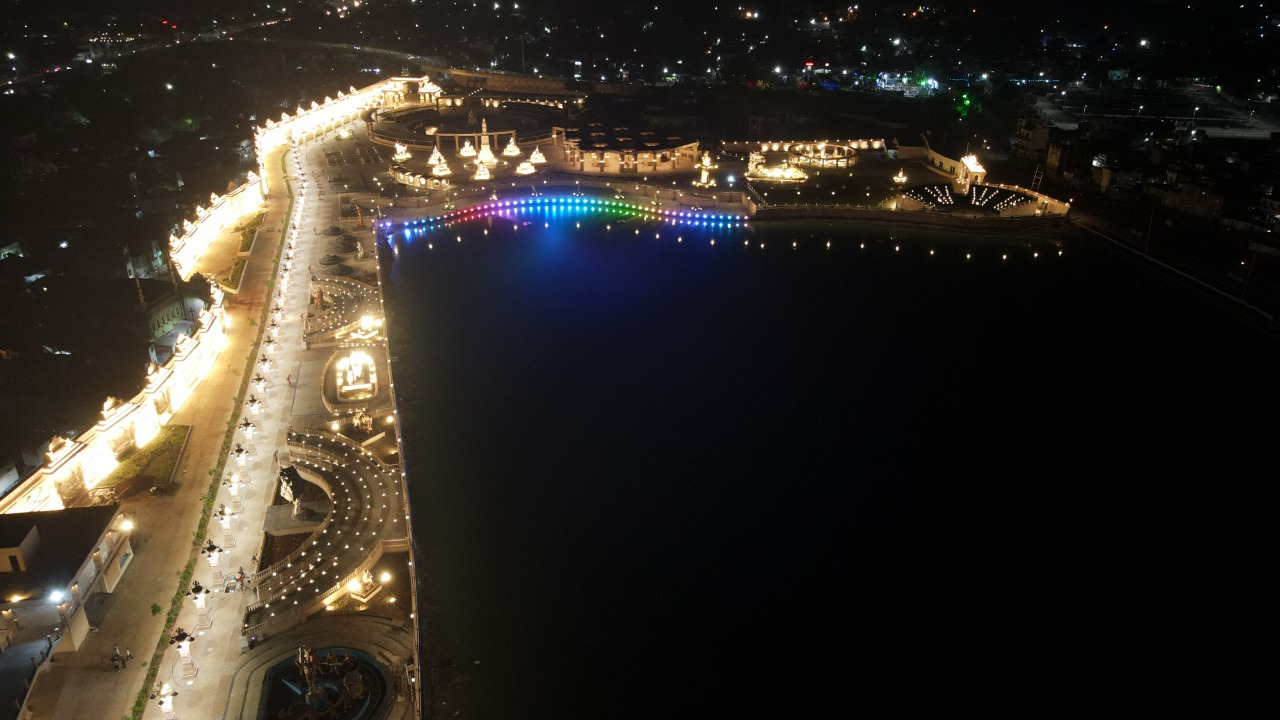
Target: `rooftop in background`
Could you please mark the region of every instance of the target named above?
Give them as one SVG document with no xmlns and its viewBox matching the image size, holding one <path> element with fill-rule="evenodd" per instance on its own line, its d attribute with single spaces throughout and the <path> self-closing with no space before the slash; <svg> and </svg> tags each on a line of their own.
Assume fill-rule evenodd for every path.
<svg viewBox="0 0 1280 720">
<path fill-rule="evenodd" d="M 648 152 L 659 152 L 690 143 L 696 142 L 696 138 L 671 134 L 659 129 L 652 128 L 638 118 L 625 125 L 614 125 L 604 122 L 596 122 L 574 123 L 564 129 L 566 139 L 578 141 L 578 147 L 584 152 L 604 150 Z"/>
<path fill-rule="evenodd" d="M 26 570 L 0 571 L 0 608 L 7 607 L 12 597 L 31 598 L 41 596 L 52 590 L 60 590 L 69 585 L 111 523 L 120 506 L 114 504 L 106 506 L 71 508 L 56 511 L 29 513 L 0 514 L 0 547 L 11 548 L 17 547 L 34 526 L 39 534 L 39 542 L 31 557 L 24 560 Z M 10 555 L 0 559 L 0 567 L 12 561 Z"/>
</svg>

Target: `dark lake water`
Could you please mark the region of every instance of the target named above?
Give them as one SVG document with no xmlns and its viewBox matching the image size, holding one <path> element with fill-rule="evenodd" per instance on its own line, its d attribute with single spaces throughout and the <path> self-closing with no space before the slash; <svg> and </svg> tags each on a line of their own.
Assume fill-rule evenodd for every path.
<svg viewBox="0 0 1280 720">
<path fill-rule="evenodd" d="M 1251 625 L 1276 559 L 1270 518 L 1276 498 L 1271 462 L 1278 392 L 1276 341 L 1229 313 L 1086 240 L 1019 240 L 855 232 L 815 224 L 717 230 L 642 224 L 613 215 L 529 212 L 392 238 L 390 300 L 396 368 L 437 717 L 499 719 L 812 716 L 857 705 L 857 691 L 880 677 L 991 677 L 1003 668 L 1186 664 L 1253 653 Z"/>
</svg>

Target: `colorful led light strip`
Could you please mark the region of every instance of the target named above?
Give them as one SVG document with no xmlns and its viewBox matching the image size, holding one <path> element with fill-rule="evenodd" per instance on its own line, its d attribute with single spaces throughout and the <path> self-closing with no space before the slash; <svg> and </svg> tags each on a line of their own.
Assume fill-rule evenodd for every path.
<svg viewBox="0 0 1280 720">
<path fill-rule="evenodd" d="M 390 232 L 397 230 L 482 218 L 504 210 L 552 208 L 617 210 L 637 212 L 651 216 L 655 219 L 693 224 L 726 224 L 745 223 L 750 217 L 745 215 L 657 209 L 633 203 L 595 198 L 565 197 L 539 197 L 487 202 L 467 208 L 418 219 L 397 222 L 383 221 L 379 226 L 383 231 Z"/>
</svg>

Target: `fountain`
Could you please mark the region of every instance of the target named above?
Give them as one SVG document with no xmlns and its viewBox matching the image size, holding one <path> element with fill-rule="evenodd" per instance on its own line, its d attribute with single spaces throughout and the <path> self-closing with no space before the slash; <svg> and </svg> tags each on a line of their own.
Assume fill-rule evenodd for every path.
<svg viewBox="0 0 1280 720">
<path fill-rule="evenodd" d="M 514 134 L 509 139 L 508 143 L 502 151 L 502 155 L 508 157 L 517 157 L 521 155 L 521 152 L 516 144 Z"/>
<path fill-rule="evenodd" d="M 412 156 L 405 145 L 396 142 L 395 147 L 395 153 L 392 159 L 398 163 L 403 163 L 412 158 Z"/>
<path fill-rule="evenodd" d="M 477 153 L 475 147 L 471 144 L 470 140 L 465 140 L 463 146 L 459 152 L 459 156 L 464 157 L 475 157 Z"/>
<path fill-rule="evenodd" d="M 475 181 L 486 181 L 491 179 L 491 175 L 486 165 L 477 162 L 476 172 L 471 179 Z"/>
<path fill-rule="evenodd" d="M 346 647 L 314 648 L 301 644 L 293 654 L 281 660 L 268 670 L 263 681 L 265 696 L 261 718 L 349 720 L 360 720 L 386 716 L 388 704 L 394 702 L 393 684 L 382 666 L 368 654 Z"/>
<path fill-rule="evenodd" d="M 529 156 L 529 162 L 536 165 L 545 163 L 546 159 L 540 151 L 539 147 L 535 146 L 535 148 Z"/>
<path fill-rule="evenodd" d="M 520 163 L 515 170 L 515 174 L 523 176 L 532 174 L 537 170 L 530 161 L 527 160 Z"/>
<path fill-rule="evenodd" d="M 433 166 L 437 166 L 445 163 L 445 160 L 439 149 L 438 144 L 433 150 L 431 155 L 428 160 L 428 163 Z"/>
<path fill-rule="evenodd" d="M 452 174 L 452 173 L 446 161 L 442 157 L 440 162 L 434 165 L 431 172 L 433 176 L 440 177 L 444 177 Z"/>
<path fill-rule="evenodd" d="M 377 391 L 377 374 L 372 357 L 364 351 L 355 351 L 337 361 L 335 370 L 338 399 L 343 402 L 366 400 L 373 397 Z"/>
</svg>

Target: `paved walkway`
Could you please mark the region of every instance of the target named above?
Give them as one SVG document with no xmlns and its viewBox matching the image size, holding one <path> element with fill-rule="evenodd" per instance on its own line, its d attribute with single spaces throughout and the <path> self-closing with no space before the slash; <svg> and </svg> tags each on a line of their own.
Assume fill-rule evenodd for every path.
<svg viewBox="0 0 1280 720">
<path fill-rule="evenodd" d="M 240 294 L 226 298 L 227 341 L 213 368 L 171 421 L 193 427 L 176 475 L 176 489 L 171 495 L 155 497 L 147 495 L 125 498 L 122 509 L 134 516 L 136 558 L 116 590 L 112 609 L 78 652 L 62 655 L 38 681 L 29 703 L 36 719 L 118 718 L 129 714 L 141 686 L 152 651 L 156 649 L 178 576 L 191 556 L 192 540 L 202 512 L 201 498 L 211 483 L 206 470 L 217 464 L 228 420 L 236 409 L 233 405 L 258 328 L 255 321 L 267 299 L 267 285 L 276 248 L 272 242 L 255 243 Z M 100 670 L 100 656 L 110 656 L 116 646 L 131 651 L 136 658 L 120 674 Z M 267 199 L 264 227 L 281 227 L 289 200 L 282 194 Z M 216 243 L 239 243 L 232 235 L 225 235 Z M 153 603 L 163 608 L 160 614 L 152 615 Z"/>
<path fill-rule="evenodd" d="M 255 718 L 265 667 L 289 656 L 315 629 L 298 625 L 307 614 L 324 610 L 324 601 L 377 561 L 390 540 L 398 552 L 407 549 L 401 473 L 374 460 L 363 447 L 316 429 L 335 420 L 318 399 L 323 388 L 322 373 L 336 349 L 309 347 L 304 339 L 312 290 L 308 271 L 333 250 L 331 237 L 318 232 L 339 221 L 338 197 L 318 182 L 333 136 L 287 152 L 283 163 L 296 200 L 291 218 L 278 224 L 287 226 L 278 281 L 269 299 L 265 337 L 254 361 L 251 397 L 238 411 L 236 441 L 244 451 L 227 462 L 227 482 L 244 481 L 237 505 L 225 486 L 218 501 L 238 511 L 227 532 L 211 524 L 209 539 L 221 548 L 216 572 L 206 558 L 197 562 L 196 580 L 231 592 L 209 595 L 206 613 L 187 603 L 176 625 L 197 635 L 190 663 L 169 651 L 160 675 L 183 694 L 174 703 L 178 715 L 205 718 Z M 320 483 L 332 497 L 331 512 L 298 551 L 259 571 L 256 560 L 263 555 L 263 529 L 278 490 L 276 478 L 280 464 L 295 463 L 308 479 Z M 399 637 L 340 632 L 326 638 L 331 645 L 359 643 L 393 669 L 412 658 L 415 637 L 407 603 L 380 621 L 408 623 Z M 252 260 L 245 281 L 265 288 L 275 266 L 270 255 L 256 268 Z M 374 270 L 372 232 L 348 228 L 370 251 L 364 270 Z M 285 191 L 278 158 L 268 158 L 272 187 Z M 411 717 L 413 703 L 397 703 L 391 717 Z M 161 718 L 159 704 L 149 707 L 145 718 Z M 252 699 L 244 705 L 227 704 L 231 696 Z M 291 428 L 310 429 L 311 435 L 292 433 Z M 406 564 L 395 572 L 412 577 Z"/>
<path fill-rule="evenodd" d="M 262 528 L 276 492 L 276 459 L 288 460 L 287 428 L 311 426 L 331 419 L 312 410 L 320 403 L 298 402 L 297 393 L 320 393 L 319 385 L 297 388 L 304 364 L 323 364 L 332 349 L 307 350 L 303 342 L 303 320 L 310 297 L 305 268 L 329 251 L 325 237 L 302 231 L 335 223 L 338 195 L 299 178 L 309 153 L 322 154 L 319 141 L 298 152 L 288 152 L 286 174 L 281 171 L 282 150 L 271 155 L 265 164 L 275 191 L 267 200 L 263 231 L 252 249 L 239 292 L 227 300 L 228 340 L 213 369 L 172 421 L 193 427 L 170 495 L 126 498 L 123 509 L 135 516 L 137 557 L 115 593 L 111 609 L 80 651 L 62 656 L 40 677 L 30 702 L 34 718 L 116 718 L 129 715 L 160 637 L 178 576 L 193 554 L 193 540 L 203 507 L 201 499 L 211 483 L 207 470 L 217 465 L 229 419 L 238 423 L 233 442 L 243 451 L 229 456 L 217 502 L 233 514 L 224 530 L 216 518 L 210 522 L 206 538 L 218 548 L 216 569 L 206 557 L 197 557 L 194 579 L 210 590 L 204 612 L 187 599 L 175 624 L 195 636 L 188 663 L 167 643 L 157 678 L 179 692 L 173 703 L 178 717 L 240 717 L 245 705 L 227 708 L 234 680 L 243 669 L 261 669 L 262 659 L 288 653 L 299 641 L 290 634 L 247 654 L 241 637 L 246 608 L 257 601 L 251 581 L 262 545 Z M 397 472 L 378 465 L 374 473 L 341 472 L 343 496 L 374 488 L 369 478 L 380 477 L 376 504 L 371 494 L 360 499 L 369 505 L 347 512 L 336 497 L 334 508 L 345 516 L 350 512 L 364 537 L 389 536 L 381 524 L 394 528 L 398 546 L 404 546 L 404 510 Z M 283 179 L 287 173 L 301 202 L 289 224 L 300 228 L 288 279 L 269 291 L 290 201 Z M 397 635 L 383 639 L 336 634 L 330 642 L 362 642 L 391 665 L 412 660 L 414 641 L 412 622 Z M 238 249 L 238 237 L 227 233 L 213 244 L 197 270 L 208 274 L 223 269 Z M 121 673 L 101 671 L 100 656 L 109 656 L 116 645 L 136 657 Z M 349 552 L 329 574 L 345 576 L 363 564 Z M 252 378 L 245 407 L 233 407 L 247 369 Z M 263 347 L 251 354 L 259 339 L 263 308 L 271 306 Z M 400 701 L 390 717 L 411 717 L 413 704 Z M 143 718 L 162 718 L 159 704 L 149 702 Z M 239 696 L 257 696 L 241 682 Z M 250 587 L 240 588 L 242 567 Z M 312 409 L 299 418 L 294 406 Z M 163 609 L 153 616 L 152 603 Z"/>
</svg>

